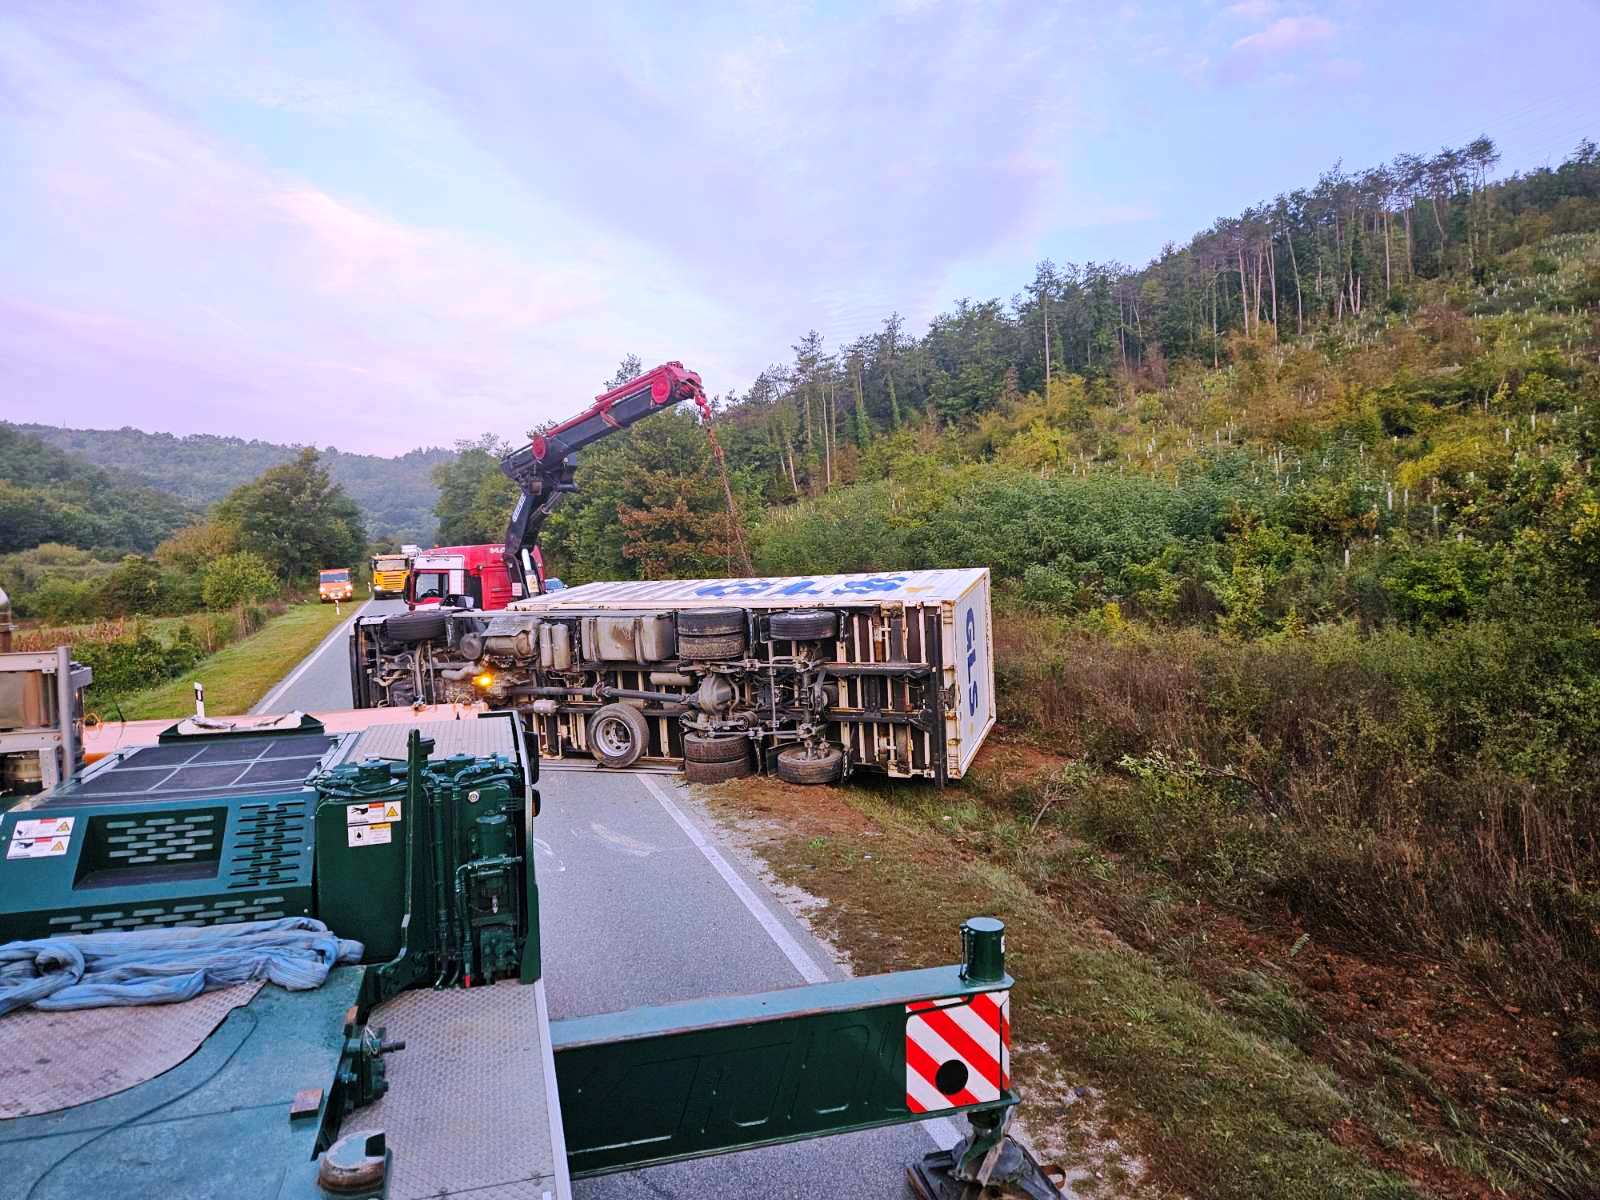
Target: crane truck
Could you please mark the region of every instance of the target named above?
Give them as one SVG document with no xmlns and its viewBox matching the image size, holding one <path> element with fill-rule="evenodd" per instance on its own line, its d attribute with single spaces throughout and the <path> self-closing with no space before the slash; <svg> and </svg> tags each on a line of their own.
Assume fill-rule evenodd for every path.
<svg viewBox="0 0 1600 1200">
<path fill-rule="evenodd" d="M 674 362 L 629 383 L 505 460 L 522 490 L 500 560 L 525 593 L 502 610 L 480 608 L 465 590 L 432 607 L 356 623 L 350 642 L 358 708 L 350 712 L 177 721 L 153 733 L 128 727 L 110 733 L 96 762 L 81 753 L 78 692 L 91 678 L 65 652 L 17 667 L 53 676 L 60 691 L 50 778 L 0 798 L 0 959 L 42 980 L 91 948 L 161 946 L 148 972 L 170 975 L 172 947 L 212 930 L 322 927 L 360 945 L 312 990 L 250 989 L 163 1007 L 0 1014 L 0 1125 L 0 1200 L 91 1195 L 421 1200 L 427 1197 L 572 1196 L 572 1180 L 843 1133 L 956 1117 L 960 1140 L 907 1165 L 907 1182 L 919 1200 L 1061 1200 L 1058 1182 L 1009 1133 L 1020 1099 L 1012 1078 L 1012 979 L 1000 920 L 975 916 L 959 927 L 959 960 L 944 966 L 552 1019 L 545 993 L 537 864 L 540 754 L 592 753 L 612 767 L 682 753 L 691 779 L 738 778 L 766 759 L 796 782 L 823 782 L 858 764 L 942 780 L 962 772 L 993 719 L 986 571 L 699 581 L 548 591 L 536 535 L 572 482 L 575 451 L 680 399 L 704 399 L 698 378 Z M 486 705 L 428 710 L 464 684 Z"/>
<path fill-rule="evenodd" d="M 576 416 L 536 435 L 500 463 L 520 491 L 502 546 L 450 548 L 450 563 L 426 573 L 419 558 L 407 589 L 413 612 L 358 619 L 350 633 L 352 692 L 357 708 L 480 702 L 517 711 L 548 758 L 587 756 L 616 769 L 647 763 L 680 765 L 691 782 L 721 782 L 765 770 L 800 785 L 832 782 L 859 768 L 944 784 L 963 775 L 995 720 L 989 572 L 984 568 L 866 574 L 598 583 L 550 592 L 537 538 L 552 509 L 575 488 L 576 454 L 592 444 L 687 399 L 710 411 L 700 376 L 674 360 L 606 392 Z M 475 582 L 468 552 L 485 561 L 497 550 L 505 571 L 476 573 L 509 581 L 503 587 Z"/>
</svg>

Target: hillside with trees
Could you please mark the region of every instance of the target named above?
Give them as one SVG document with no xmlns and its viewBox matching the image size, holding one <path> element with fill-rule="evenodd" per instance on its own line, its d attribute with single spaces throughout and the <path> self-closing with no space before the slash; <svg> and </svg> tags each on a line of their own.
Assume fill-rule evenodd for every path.
<svg viewBox="0 0 1600 1200">
<path fill-rule="evenodd" d="M 1062 1029 L 1144 1123 L 1176 1192 L 1324 1195 L 1337 1143 L 1432 1195 L 1600 1195 L 1600 1023 L 1600 820 L 1593 780 L 1600 771 L 1600 487 L 1591 471 L 1600 442 L 1600 151 L 1588 140 L 1561 165 L 1495 180 L 1492 141 L 1467 146 L 1354 172 L 1339 168 L 1165 249 L 1146 267 L 1043 262 L 1011 299 L 962 300 L 918 334 L 897 316 L 842 347 L 805 333 L 790 359 L 715 405 L 738 511 L 729 513 L 704 429 L 687 413 L 651 420 L 584 453 L 574 494 L 546 527 L 546 562 L 563 580 L 737 574 L 737 531 L 752 545 L 756 570 L 774 575 L 987 564 L 995 571 L 999 726 L 994 756 L 926 837 L 1048 908 L 1087 913 L 1170 990 L 1178 979 L 1273 1045 L 1313 1061 L 1327 1105 L 1282 1127 L 1244 1121 L 1230 1141 L 1188 1124 L 1196 1095 L 1160 1083 L 1175 1060 L 1221 1087 L 1187 1025 L 1152 1029 L 1158 1002 L 1080 1016 Z M 1338 1194 L 1397 1195 L 1392 1175 L 1339 1175 Z M 920 799 L 892 811 L 913 826 Z"/>
<path fill-rule="evenodd" d="M 37 439 L 87 465 L 91 464 L 177 498 L 191 509 L 203 509 L 270 468 L 294 461 L 304 447 L 232 437 L 151 433 L 129 427 L 116 430 L 88 430 L 31 424 L 0 426 Z M 435 467 L 454 458 L 454 451 L 435 448 L 417 449 L 396 457 L 347 453 L 331 447 L 318 452 L 333 481 L 343 487 L 361 508 L 365 525 L 379 541 L 432 543 L 434 522 L 432 512 L 437 497 L 430 474 Z M 71 541 L 57 536 L 38 540 Z M 128 545 L 121 548 L 146 549 L 150 547 Z M 12 478 L 0 468 L 0 479 Z"/>
<path fill-rule="evenodd" d="M 206 609 L 216 611 L 246 605 L 312 585 L 318 569 L 329 566 L 363 567 L 368 542 L 359 508 L 323 466 L 317 452 L 308 448 L 288 463 L 266 469 L 260 476 L 238 487 L 203 514 L 193 512 L 147 553 L 96 551 L 51 541 L 0 556 L 0 575 L 20 615 L 60 623 L 143 616 L 171 616 Z"/>
<path fill-rule="evenodd" d="M 917 529 L 944 472 L 976 464 L 1044 479 L 1141 476 L 1170 489 L 1195 472 L 1223 472 L 1303 508 L 1341 504 L 1351 511 L 1303 531 L 1343 555 L 1346 543 L 1417 524 L 1450 540 L 1474 490 L 1499 486 L 1505 472 L 1475 470 L 1473 453 L 1517 463 L 1576 437 L 1571 407 L 1592 387 L 1596 266 L 1591 234 L 1600 224 L 1600 150 L 1587 141 L 1563 165 L 1493 181 L 1494 143 L 1483 137 L 1465 147 L 1352 173 L 1336 166 L 1315 182 L 1219 222 L 1138 270 L 1114 263 L 1042 264 L 1012 299 L 962 300 L 917 337 L 896 314 L 848 345 L 828 348 L 814 331 L 796 340 L 791 363 L 769 367 L 745 393 L 718 400 L 718 428 L 741 493 L 759 502 L 740 509 L 775 567 L 796 565 L 784 541 L 807 519 L 827 520 L 826 498 L 854 488 L 836 507 L 888 506 L 887 537 Z M 648 463 L 625 464 L 668 436 L 653 422 L 589 451 L 579 471 L 579 489 L 554 519 L 546 550 L 569 581 L 637 573 L 665 558 L 641 531 L 632 553 L 579 533 L 612 512 L 645 524 Z M 710 521 L 726 509 L 719 487 L 664 463 L 686 510 Z M 1133 600 L 1130 581 L 1096 572 L 1084 600 Z M 894 484 L 919 484 L 902 498 Z"/>
<path fill-rule="evenodd" d="M 61 543 L 90 550 L 147 552 L 195 514 L 196 506 L 121 474 L 88 464 L 14 427 L 0 422 L 0 554 L 28 549 L 43 543 Z"/>
</svg>

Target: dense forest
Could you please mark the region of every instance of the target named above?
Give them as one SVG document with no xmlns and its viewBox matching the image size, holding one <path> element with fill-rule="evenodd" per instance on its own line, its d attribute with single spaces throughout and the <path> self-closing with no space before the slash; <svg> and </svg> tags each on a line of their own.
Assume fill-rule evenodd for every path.
<svg viewBox="0 0 1600 1200">
<path fill-rule="evenodd" d="M 85 549 L 68 543 L 47 541 L 0 555 L 0 576 L 20 615 L 57 623 L 83 622 L 97 619 L 186 614 L 203 608 L 215 611 L 263 601 L 285 591 L 313 585 L 319 568 L 342 565 L 361 571 L 369 543 L 359 507 L 331 477 L 316 451 L 305 447 L 290 461 L 270 468 L 233 490 L 205 512 L 193 512 L 149 553 L 121 553 L 108 548 Z"/>
<path fill-rule="evenodd" d="M 32 424 L 9 427 L 73 456 L 81 464 L 93 464 L 138 483 L 176 497 L 197 510 L 211 504 L 272 467 L 295 461 L 301 447 L 233 437 L 149 433 L 128 427 L 116 430 L 85 430 Z M 330 447 L 319 454 L 331 477 L 359 504 L 367 527 L 377 541 L 431 543 L 434 530 L 432 468 L 455 457 L 453 451 L 435 448 L 414 450 L 396 457 L 346 453 Z M 118 542 L 119 549 L 149 549 L 154 542 Z M 57 536 L 37 539 L 93 545 L 70 538 Z M 0 467 L 0 480 L 13 478 Z"/>
<path fill-rule="evenodd" d="M 161 489 L 150 487 L 125 473 L 95 467 L 48 444 L 15 426 L 0 423 L 0 554 L 32 548 L 43 543 L 59 543 L 87 549 L 149 551 L 194 515 L 197 507 Z"/>
</svg>

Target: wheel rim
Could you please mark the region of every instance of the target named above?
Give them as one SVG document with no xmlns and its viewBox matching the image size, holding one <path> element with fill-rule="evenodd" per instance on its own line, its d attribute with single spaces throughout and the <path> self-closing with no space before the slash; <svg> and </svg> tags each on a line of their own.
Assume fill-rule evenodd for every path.
<svg viewBox="0 0 1600 1200">
<path fill-rule="evenodd" d="M 596 726 L 593 732 L 593 740 L 604 756 L 611 757 L 623 757 L 632 751 L 635 742 L 632 729 L 620 718 L 608 716 L 596 722 Z"/>
</svg>

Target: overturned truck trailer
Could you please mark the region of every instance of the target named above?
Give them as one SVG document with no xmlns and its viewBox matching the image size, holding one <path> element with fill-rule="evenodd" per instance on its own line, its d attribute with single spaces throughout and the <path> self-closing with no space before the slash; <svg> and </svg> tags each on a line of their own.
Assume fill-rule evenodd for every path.
<svg viewBox="0 0 1600 1200">
<path fill-rule="evenodd" d="M 452 607 L 358 620 L 351 633 L 352 690 L 358 707 L 480 701 L 519 712 L 547 758 L 591 756 L 605 765 L 624 768 L 639 762 L 681 764 L 691 781 L 718 782 L 765 770 L 797 783 L 827 783 L 860 768 L 943 783 L 963 776 L 995 719 L 989 571 L 972 568 L 857 575 L 597 583 L 530 598 L 497 613 Z"/>
</svg>

